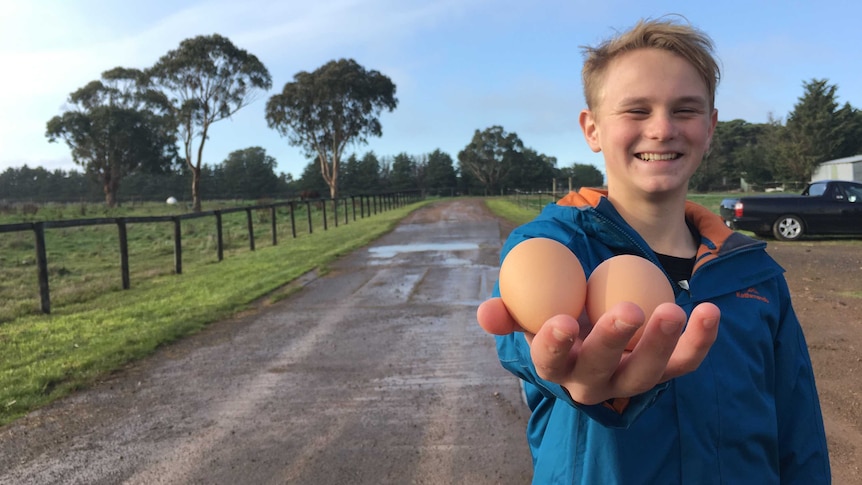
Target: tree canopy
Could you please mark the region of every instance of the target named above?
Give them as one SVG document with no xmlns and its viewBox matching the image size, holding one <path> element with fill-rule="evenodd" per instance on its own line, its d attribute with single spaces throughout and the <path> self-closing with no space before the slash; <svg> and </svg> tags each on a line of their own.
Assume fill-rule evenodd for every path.
<svg viewBox="0 0 862 485">
<path fill-rule="evenodd" d="M 462 172 L 468 172 L 482 184 L 486 195 L 495 193 L 501 189 L 501 181 L 507 175 L 513 164 L 514 158 L 524 150 L 523 142 L 513 133 L 508 133 L 500 126 L 496 125 L 481 131 L 475 130 L 473 138 L 465 148 L 458 153 L 458 159 Z"/>
<path fill-rule="evenodd" d="M 839 108 L 837 97 L 837 86 L 829 84 L 825 79 L 813 79 L 803 83 L 804 93 L 799 99 L 793 110 L 788 116 L 786 124 L 785 142 L 782 146 L 780 164 L 776 169 L 786 177 L 797 180 L 808 180 L 815 169 L 821 163 L 829 160 L 853 155 L 859 147 L 859 114 L 848 103 Z"/>
<path fill-rule="evenodd" d="M 220 168 L 226 185 L 227 193 L 234 196 L 252 200 L 263 194 L 275 194 L 279 187 L 279 179 L 274 170 L 276 165 L 275 159 L 267 154 L 265 149 L 257 146 L 231 152 Z"/>
<path fill-rule="evenodd" d="M 52 142 L 63 139 L 70 148 L 73 161 L 101 184 L 106 204 L 110 207 L 116 206 L 119 187 L 123 178 L 138 171 L 167 172 L 176 158 L 175 125 L 165 98 L 159 93 L 148 88 L 144 75 L 140 70 L 117 67 L 102 74 L 102 79 L 93 81 L 72 93 L 68 100 L 71 107 L 64 113 L 49 120 L 46 127 L 46 137 Z"/>
<path fill-rule="evenodd" d="M 287 139 L 291 145 L 301 147 L 309 157 L 317 157 L 322 177 L 330 189 L 330 197 L 337 198 L 339 167 L 344 148 L 353 143 L 366 143 L 369 136 L 382 136 L 381 114 L 384 110 L 393 111 L 397 106 L 396 87 L 388 77 L 375 70 L 367 70 L 352 59 L 341 59 L 329 62 L 312 72 L 302 71 L 294 75 L 294 80 L 285 84 L 282 93 L 271 96 L 266 107 L 266 118 L 269 126 Z"/>
<path fill-rule="evenodd" d="M 185 158 L 193 176 L 192 183 L 193 210 L 201 211 L 200 179 L 204 148 L 211 124 L 229 117 L 253 101 L 258 91 L 270 89 L 272 83 L 269 71 L 256 56 L 235 46 L 229 39 L 218 34 L 207 36 L 199 36 L 183 40 L 178 48 L 170 51 L 159 59 L 147 72 L 154 83 L 164 90 L 169 99 L 177 122 L 185 153 Z"/>
</svg>

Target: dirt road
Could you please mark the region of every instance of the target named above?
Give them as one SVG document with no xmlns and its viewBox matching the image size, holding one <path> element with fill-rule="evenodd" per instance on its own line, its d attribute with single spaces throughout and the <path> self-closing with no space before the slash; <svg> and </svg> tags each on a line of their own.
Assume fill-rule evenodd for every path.
<svg viewBox="0 0 862 485">
<path fill-rule="evenodd" d="M 95 387 L 36 412 L 0 430 L 0 483 L 5 484 L 375 484 L 528 484 L 531 473 L 524 432 L 527 415 L 516 380 L 499 367 L 492 341 L 475 323 L 475 308 L 489 293 L 495 279 L 501 228 L 479 205 L 459 201 L 434 210 L 419 211 L 383 239 L 337 263 L 329 274 L 310 282 L 302 292 L 258 313 L 218 324 L 108 378 Z"/>
<path fill-rule="evenodd" d="M 500 240 L 512 227 L 491 217 L 480 201 L 458 200 L 418 210 L 390 235 L 340 261 L 327 276 L 310 279 L 305 289 L 287 300 L 233 320 L 221 322 L 107 378 L 99 384 L 0 429 L 0 484 L 192 484 L 390 484 L 529 484 L 530 464 L 524 434 L 527 416 L 514 381 L 498 364 L 491 339 L 475 325 L 475 307 L 488 294 L 496 276 Z M 769 242 L 769 252 L 786 268 L 795 306 L 806 333 L 818 381 L 836 485 L 862 483 L 862 277 L 862 253 L 858 244 L 829 240 L 797 243 Z"/>
</svg>

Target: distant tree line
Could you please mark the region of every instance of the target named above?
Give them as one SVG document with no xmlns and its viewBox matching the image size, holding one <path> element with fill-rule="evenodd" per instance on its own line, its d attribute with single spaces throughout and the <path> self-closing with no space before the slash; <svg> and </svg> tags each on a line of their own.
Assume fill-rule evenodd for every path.
<svg viewBox="0 0 862 485">
<path fill-rule="evenodd" d="M 559 186 L 565 188 L 570 178 L 575 186 L 602 186 L 603 174 L 592 165 L 576 163 L 568 167 L 557 168 L 555 159 L 539 154 L 528 148 L 513 134 L 508 138 L 521 152 L 513 150 L 504 157 L 513 167 L 491 186 L 486 185 L 471 167 L 438 149 L 429 154 L 415 155 L 401 153 L 394 156 L 379 156 L 370 150 L 361 156 L 355 153 L 350 154 L 341 166 L 338 184 L 340 196 L 363 195 L 397 191 L 415 191 L 434 196 L 473 195 L 519 191 L 550 191 L 556 178 Z M 223 162 L 214 166 L 203 164 L 200 173 L 200 195 L 207 200 L 241 199 L 248 200 L 297 198 L 303 193 L 317 194 L 321 198 L 331 197 L 328 184 L 323 178 L 317 160 L 309 160 L 299 178 L 275 172 L 276 160 L 259 146 L 231 152 Z M 0 174 L 0 202 L 92 202 L 103 199 L 102 188 L 98 181 L 78 171 L 49 170 L 24 166 L 19 168 L 8 168 Z M 117 193 L 117 202 L 161 201 L 174 197 L 191 205 L 193 201 L 190 186 L 192 175 L 185 169 L 165 173 L 137 172 L 126 175 Z M 495 132 L 502 131 L 498 126 L 485 131 Z"/>
<path fill-rule="evenodd" d="M 193 211 L 200 211 L 203 198 L 259 198 L 305 190 L 327 193 L 333 199 L 343 192 L 415 189 L 434 192 L 494 194 L 548 189 L 553 179 L 569 179 L 573 187 L 602 185 L 601 171 L 588 164 L 558 168 L 556 158 L 531 149 L 514 133 L 507 133 L 500 125 L 478 130 L 454 159 L 443 152 L 378 158 L 374 153 L 346 155 L 347 146 L 366 144 L 369 137 L 382 136 L 381 113 L 397 108 L 396 87 L 388 77 L 348 59 L 331 60 L 313 71 L 300 71 L 277 93 L 268 98 L 264 115 L 268 125 L 311 160 L 299 179 L 273 173 L 276 162 L 257 146 L 236 151 L 217 166 L 204 165 L 204 149 L 212 124 L 232 116 L 272 86 L 271 74 L 259 59 L 219 34 L 187 38 L 146 69 L 115 67 L 69 95 L 64 111 L 47 122 L 45 135 L 51 141 L 64 141 L 84 174 L 46 171 L 27 167 L 7 170 L 0 179 L 0 200 L 20 197 L 68 199 L 93 197 L 93 183 L 108 206 L 115 206 L 124 197 L 157 199 L 168 193 L 191 201 Z M 691 182 L 692 190 L 707 191 L 739 186 L 741 179 L 754 186 L 774 182 L 805 182 L 821 162 L 862 152 L 862 114 L 848 103 L 838 106 L 837 87 L 826 80 L 813 79 L 803 83 L 804 92 L 785 120 L 773 118 L 759 125 L 736 119 L 718 123 L 709 153 Z"/>
</svg>

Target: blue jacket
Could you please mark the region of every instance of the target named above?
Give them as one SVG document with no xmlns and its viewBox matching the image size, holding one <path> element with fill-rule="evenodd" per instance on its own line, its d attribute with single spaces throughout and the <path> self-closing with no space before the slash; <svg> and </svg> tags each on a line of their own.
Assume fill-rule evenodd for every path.
<svg viewBox="0 0 862 485">
<path fill-rule="evenodd" d="M 754 484 L 795 483 L 808 485 L 830 483 L 830 467 L 819 401 L 805 338 L 792 306 L 782 268 L 765 252 L 765 244 L 730 230 L 710 210 L 688 202 L 685 215 L 702 238 L 688 290 L 675 283 L 676 301 L 688 314 L 700 302 L 716 303 L 722 313 L 717 340 L 699 369 L 629 399 L 591 406 L 575 403 L 559 385 L 538 378 L 527 343 L 520 333 L 497 337 L 497 351 L 503 367 L 522 379 L 532 413 L 526 432 L 534 463 L 533 484 Z M 646 242 L 624 221 L 601 191 L 584 189 L 546 207 L 536 219 L 514 230 L 503 247 L 501 261 L 512 247 L 528 237 L 547 237 L 566 244 L 579 258 L 587 275 L 602 261 L 616 254 L 638 254 L 660 264 Z"/>
</svg>

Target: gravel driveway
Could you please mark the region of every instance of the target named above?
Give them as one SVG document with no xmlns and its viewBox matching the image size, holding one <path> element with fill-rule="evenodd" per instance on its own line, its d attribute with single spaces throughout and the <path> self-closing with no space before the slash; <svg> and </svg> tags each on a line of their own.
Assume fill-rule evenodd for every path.
<svg viewBox="0 0 862 485">
<path fill-rule="evenodd" d="M 337 262 L 325 277 L 308 277 L 304 290 L 274 305 L 214 325 L 106 378 L 94 387 L 71 396 L 0 429 L 0 483 L 5 484 L 286 484 L 522 484 L 530 482 L 531 466 L 524 433 L 528 412 L 521 402 L 517 382 L 499 366 L 491 339 L 475 323 L 475 307 L 488 295 L 496 278 L 501 228 L 479 202 L 451 201 L 418 210 L 387 236 Z"/>
</svg>

